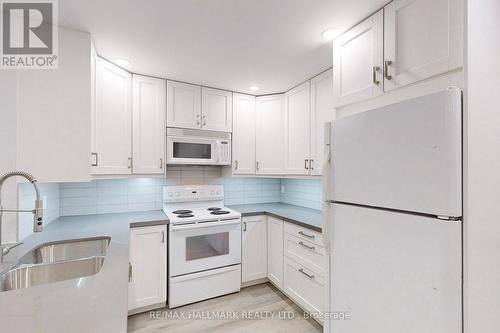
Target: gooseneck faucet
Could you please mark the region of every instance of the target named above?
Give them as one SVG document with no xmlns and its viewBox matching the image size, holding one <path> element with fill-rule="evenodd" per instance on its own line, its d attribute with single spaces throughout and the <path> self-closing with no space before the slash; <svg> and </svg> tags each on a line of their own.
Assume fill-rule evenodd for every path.
<svg viewBox="0 0 500 333">
<path fill-rule="evenodd" d="M 30 174 L 26 172 L 20 171 L 12 171 L 4 174 L 0 176 L 0 264 L 3 263 L 3 256 L 9 252 L 12 247 L 3 248 L 2 243 L 1 237 L 2 223 L 2 214 L 5 212 L 30 212 L 34 214 L 33 229 L 34 232 L 41 232 L 43 229 L 43 203 L 41 199 L 39 190 L 36 184 L 36 179 Z M 9 178 L 14 176 L 18 176 L 26 178 L 34 187 L 36 195 L 35 206 L 34 210 L 4 209 L 3 210 L 1 195 L 2 187 L 4 182 Z"/>
</svg>

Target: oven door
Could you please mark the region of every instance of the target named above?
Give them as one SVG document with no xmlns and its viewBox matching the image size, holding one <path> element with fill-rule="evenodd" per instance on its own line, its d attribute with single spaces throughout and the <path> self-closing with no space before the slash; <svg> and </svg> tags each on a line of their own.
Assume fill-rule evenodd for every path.
<svg viewBox="0 0 500 333">
<path fill-rule="evenodd" d="M 178 225 L 170 225 L 169 238 L 169 269 L 170 277 L 212 269 L 241 263 L 241 224 L 240 219 L 227 220 L 207 222 L 200 222 L 192 224 Z"/>
<path fill-rule="evenodd" d="M 218 163 L 217 162 L 218 151 L 217 140 L 212 138 L 191 137 L 175 136 L 167 136 L 167 164 L 205 164 L 209 165 Z"/>
</svg>

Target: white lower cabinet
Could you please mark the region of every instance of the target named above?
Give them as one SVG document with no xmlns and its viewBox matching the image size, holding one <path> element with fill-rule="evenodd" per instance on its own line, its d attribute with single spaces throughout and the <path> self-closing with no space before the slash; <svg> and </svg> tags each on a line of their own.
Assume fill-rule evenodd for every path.
<svg viewBox="0 0 500 333">
<path fill-rule="evenodd" d="M 130 230 L 129 279 L 128 306 L 129 313 L 134 313 L 151 309 L 165 306 L 167 298 L 167 279 L 166 234 L 167 230 L 165 225 L 153 226 L 133 228 Z"/>
<path fill-rule="evenodd" d="M 299 264 L 287 257 L 285 258 L 284 277 L 284 292 L 295 302 L 307 311 L 317 313 L 322 311 L 324 307 L 324 299 L 325 295 L 324 290 L 324 278 L 313 271 Z"/>
<path fill-rule="evenodd" d="M 243 217 L 242 222 L 242 283 L 245 283 L 265 278 L 267 277 L 267 217 L 263 215 L 257 216 Z"/>
<path fill-rule="evenodd" d="M 268 255 L 267 276 L 270 281 L 279 288 L 283 290 L 283 240 L 284 222 L 281 220 L 272 217 L 268 217 L 267 228 L 267 249 Z"/>
</svg>

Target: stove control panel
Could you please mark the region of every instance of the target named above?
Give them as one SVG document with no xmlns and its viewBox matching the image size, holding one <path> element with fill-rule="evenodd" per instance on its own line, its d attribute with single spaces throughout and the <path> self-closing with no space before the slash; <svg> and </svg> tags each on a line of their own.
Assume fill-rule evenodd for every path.
<svg viewBox="0 0 500 333">
<path fill-rule="evenodd" d="M 167 203 L 176 202 L 208 201 L 220 200 L 224 200 L 224 193 L 222 185 L 203 185 L 195 186 L 187 185 L 185 186 L 165 186 L 163 190 L 163 201 Z"/>
</svg>

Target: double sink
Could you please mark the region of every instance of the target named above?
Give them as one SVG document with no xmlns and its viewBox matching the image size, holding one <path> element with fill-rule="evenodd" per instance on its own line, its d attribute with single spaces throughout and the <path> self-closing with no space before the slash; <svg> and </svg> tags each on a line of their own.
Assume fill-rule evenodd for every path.
<svg viewBox="0 0 500 333">
<path fill-rule="evenodd" d="M 0 292 L 31 287 L 48 283 L 79 278 L 93 275 L 98 273 L 103 265 L 106 254 L 111 238 L 109 237 L 93 237 L 95 238 L 78 239 L 59 241 L 47 243 L 41 245 L 33 249 L 21 258 L 15 266 L 9 270 L 0 274 Z"/>
</svg>

